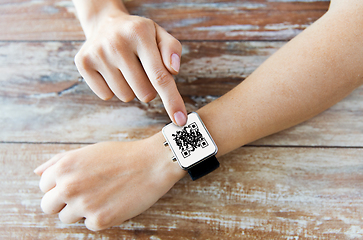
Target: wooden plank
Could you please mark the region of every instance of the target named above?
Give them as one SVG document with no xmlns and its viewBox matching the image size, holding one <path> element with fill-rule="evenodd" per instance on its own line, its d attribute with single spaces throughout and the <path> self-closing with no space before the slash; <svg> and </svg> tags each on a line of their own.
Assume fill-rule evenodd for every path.
<svg viewBox="0 0 363 240">
<path fill-rule="evenodd" d="M 8 97 L 23 97 L 28 95 L 58 92 L 68 88 L 77 83 L 80 76 L 74 64 L 74 57 L 82 43 L 64 42 L 0 42 L 0 72 L 1 70 L 0 82 L 1 86 L 0 91 L 0 95 Z"/>
<path fill-rule="evenodd" d="M 0 144 L 0 161 L 2 165 L 2 173 L 0 177 L 0 216 L 0 239 L 7 239 L 139 239 L 233 239 L 308 239 L 312 238 L 327 239 L 345 239 L 362 238 L 363 192 L 363 149 L 297 148 L 243 147 L 221 158 L 221 167 L 214 173 L 194 182 L 185 177 L 151 208 L 144 213 L 120 226 L 96 233 L 88 231 L 81 222 L 73 225 L 67 225 L 60 223 L 56 215 L 43 215 L 39 206 L 42 195 L 38 187 L 38 177 L 31 172 L 37 165 L 48 159 L 55 153 L 80 147 L 82 145 L 40 144 Z"/>
<path fill-rule="evenodd" d="M 73 57 L 82 43 L 76 42 L 57 42 L 15 43 L 1 42 L 0 47 L 0 119 L 0 125 L 5 126 L 0 133 L 0 141 L 41 142 L 95 142 L 109 140 L 133 140 L 147 137 L 158 131 L 169 121 L 159 98 L 146 105 L 137 101 L 125 104 L 115 99 L 106 102 L 100 100 L 92 93 L 84 82 L 78 80 L 80 76 L 73 63 Z M 183 42 L 184 50 L 181 71 L 176 79 L 180 90 L 183 95 L 188 111 L 194 111 L 223 94 L 238 84 L 269 56 L 285 43 L 282 42 Z M 294 145 L 317 146 L 363 146 L 363 104 L 363 86 L 344 100 L 322 114 L 298 126 L 253 143 L 257 145 Z"/>
<path fill-rule="evenodd" d="M 249 75 L 273 53 L 286 43 L 284 42 L 183 42 L 183 49 L 181 69 L 179 74 L 176 79 L 180 92 L 186 96 L 202 96 L 213 95 L 218 96 L 222 95 L 237 85 Z M 0 42 L 0 70 L 2 74 L 0 77 L 0 95 L 11 97 L 22 97 L 37 94 L 41 94 L 60 93 L 66 89 L 78 84 L 80 76 L 74 64 L 74 57 L 83 43 L 77 42 L 57 42 Z"/>
<path fill-rule="evenodd" d="M 287 40 L 292 38 L 325 13 L 329 5 L 329 1 L 324 0 L 304 1 L 294 0 L 282 1 L 255 0 L 246 2 L 242 1 L 205 1 L 201 0 L 195 1 L 180 1 L 138 0 L 140 1 L 124 1 L 130 13 L 151 18 L 177 38 L 183 40 Z M 2 0 L 0 4 L 0 40 L 83 40 L 84 36 L 75 15 L 75 10 L 71 0 L 51 0 L 31 1 L 27 0 L 7 1 Z M 48 24 L 50 19 L 53 24 Z"/>
<path fill-rule="evenodd" d="M 169 121 L 162 107 L 160 100 L 156 100 L 148 105 L 136 101 L 128 104 L 115 102 L 103 102 L 99 100 L 79 99 L 75 101 L 66 94 L 61 96 L 55 96 L 27 99 L 0 98 L 0 125 L 4 126 L 0 134 L 0 141 L 5 142 L 93 142 L 113 140 L 133 140 L 147 137 L 159 131 Z M 362 104 L 363 88 L 361 87 L 349 97 L 318 116 L 302 124 L 252 143 L 254 145 L 273 145 L 324 146 L 363 146 L 363 140 L 362 131 L 363 127 Z M 87 87 L 83 83 L 82 87 L 72 90 L 73 94 Z M 188 103 L 187 107 L 189 111 L 196 108 Z"/>
<path fill-rule="evenodd" d="M 176 78 L 179 90 L 183 95 L 190 96 L 206 96 L 210 95 L 217 96 L 221 96 L 230 90 L 242 81 L 248 76 L 270 56 L 287 42 L 238 42 L 234 41 L 228 42 L 187 42 L 182 42 L 183 46 L 182 62 L 180 72 Z"/>
<path fill-rule="evenodd" d="M 329 5 L 329 1 L 300 1 L 296 0 L 288 1 L 270 1 L 266 0 L 240 1 L 225 1 L 194 1 L 187 3 L 183 1 L 174 2 L 170 1 L 157 4 L 142 4 L 138 5 L 138 2 L 130 1 L 129 7 L 131 12 L 151 18 L 158 23 L 177 38 L 183 40 L 286 40 L 291 39 L 312 23 L 323 15 L 327 10 Z M 134 11 L 133 2 L 138 7 Z"/>
</svg>

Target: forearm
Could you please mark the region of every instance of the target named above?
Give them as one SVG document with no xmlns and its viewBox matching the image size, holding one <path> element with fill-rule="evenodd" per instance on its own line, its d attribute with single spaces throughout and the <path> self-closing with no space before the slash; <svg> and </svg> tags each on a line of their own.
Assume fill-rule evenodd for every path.
<svg viewBox="0 0 363 240">
<path fill-rule="evenodd" d="M 363 50 L 360 44 L 363 42 L 362 21 L 348 12 L 330 10 L 327 14 L 282 48 L 272 56 L 244 81 L 230 92 L 198 111 L 205 124 L 213 137 L 219 149 L 218 155 L 222 155 L 238 147 L 263 137 L 285 129 L 307 120 L 330 107 L 345 97 L 362 83 L 363 70 L 362 66 L 363 58 Z"/>
<path fill-rule="evenodd" d="M 96 26 L 97 22 L 100 18 L 107 14 L 114 12 L 122 12 L 128 15 L 128 12 L 124 5 L 122 0 L 101 0 L 103 1 L 95 0 L 73 0 L 77 13 L 79 19 L 86 36 L 92 31 L 94 26 Z"/>
<path fill-rule="evenodd" d="M 363 41 L 363 4 L 361 0 L 348 0 L 332 1 L 333 7 L 327 14 L 282 48 L 271 57 L 243 82 L 227 94 L 197 111 L 214 139 L 219 149 L 218 157 L 247 143 L 287 128 L 306 120 L 323 111 L 342 99 L 362 83 L 363 69 L 363 49 L 360 45 Z M 59 154 L 37 168 L 34 172 L 41 175 L 40 188 L 45 193 L 41 205 L 45 213 L 58 213 L 61 220 L 66 223 L 74 223 L 85 217 L 85 225 L 91 230 L 99 230 L 120 224 L 126 220 L 136 216 L 151 206 L 162 196 L 181 178 L 187 173 L 171 161 L 172 151 L 163 145 L 164 136 L 160 133 L 141 141 L 100 143 L 76 150 Z M 125 13 L 121 1 L 88 1 L 74 0 L 81 22 L 87 22 L 86 28 L 92 27 L 92 21 L 97 21 L 91 16 L 99 16 L 111 9 Z M 163 104 L 169 104 L 172 100 L 166 98 Z M 123 14 L 119 22 L 123 22 L 124 18 Z M 110 34 L 102 32 L 106 37 Z M 99 35 L 95 33 L 96 40 Z M 108 25 L 108 20 L 104 25 Z"/>
</svg>

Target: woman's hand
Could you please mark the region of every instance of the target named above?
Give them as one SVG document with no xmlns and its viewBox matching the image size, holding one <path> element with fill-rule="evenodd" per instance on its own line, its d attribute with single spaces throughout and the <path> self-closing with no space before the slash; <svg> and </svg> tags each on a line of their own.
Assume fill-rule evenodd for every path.
<svg viewBox="0 0 363 240">
<path fill-rule="evenodd" d="M 177 88 L 174 80 L 171 74 L 177 74 L 179 71 L 182 48 L 180 42 L 151 20 L 142 17 L 132 16 L 118 9 L 110 9 L 105 9 L 91 18 L 83 22 L 82 26 L 85 32 L 87 39 L 85 43 L 75 57 L 75 63 L 80 73 L 93 91 L 102 99 L 106 100 L 112 98 L 115 94 L 121 101 L 128 102 L 132 100 L 136 97 L 143 102 L 148 102 L 154 99 L 158 92 L 163 102 L 166 110 L 173 122 L 181 126 L 186 123 L 187 114 L 183 100 Z"/>
<path fill-rule="evenodd" d="M 41 202 L 41 206 L 44 212 L 50 214 L 59 213 L 60 220 L 65 223 L 74 223 L 85 217 L 85 227 L 95 231 L 121 224 L 126 220 L 136 216 L 149 208 L 175 184 L 185 173 L 179 166 L 171 161 L 171 151 L 163 146 L 163 137 L 158 134 L 148 139 L 132 142 L 108 142 L 95 144 L 76 150 L 59 154 L 37 168 L 34 172 L 41 176 L 40 188 L 45 194 Z"/>
</svg>

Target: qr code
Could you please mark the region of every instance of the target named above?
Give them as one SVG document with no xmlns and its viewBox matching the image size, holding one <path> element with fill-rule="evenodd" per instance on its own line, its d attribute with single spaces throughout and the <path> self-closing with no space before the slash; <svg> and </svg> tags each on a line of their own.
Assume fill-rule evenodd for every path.
<svg viewBox="0 0 363 240">
<path fill-rule="evenodd" d="M 176 132 L 177 133 L 173 134 L 172 133 L 173 139 L 181 152 L 182 156 L 185 158 L 189 157 L 191 154 L 191 152 L 195 151 L 198 147 L 204 148 L 208 146 L 208 143 L 200 132 L 198 126 L 195 122 L 192 122 L 192 123 L 186 126 L 180 131 L 176 131 Z"/>
</svg>

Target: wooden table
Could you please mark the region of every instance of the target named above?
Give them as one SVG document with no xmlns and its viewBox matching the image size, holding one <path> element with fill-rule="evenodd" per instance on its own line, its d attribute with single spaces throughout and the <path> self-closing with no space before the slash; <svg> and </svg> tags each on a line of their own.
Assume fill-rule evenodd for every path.
<svg viewBox="0 0 363 240">
<path fill-rule="evenodd" d="M 75 10 L 70 0 L 0 0 L 0 159 L 1 163 L 0 188 L 0 239 L 290 239 L 346 239 L 363 238 L 363 88 L 359 88 L 344 100 L 318 116 L 300 125 L 240 148 L 222 157 L 220 170 L 194 183 L 185 177 L 151 208 L 137 217 L 121 225 L 97 233 L 87 230 L 82 222 L 71 225 L 61 224 L 56 215 L 44 215 L 40 208 L 41 193 L 38 187 L 39 178 L 31 171 L 56 153 L 107 140 L 126 141 L 144 138 L 159 131 L 168 120 L 159 98 L 146 105 L 137 101 L 123 103 L 115 99 L 104 101 L 97 98 L 80 77 L 73 63 L 74 56 L 85 38 L 75 15 Z M 130 12 L 153 19 L 183 43 L 182 69 L 176 80 L 189 111 L 195 110 L 219 97 L 242 81 L 269 56 L 326 12 L 329 1 L 272 1 L 264 0 L 238 1 L 189 1 L 127 0 L 126 4 Z"/>
</svg>

